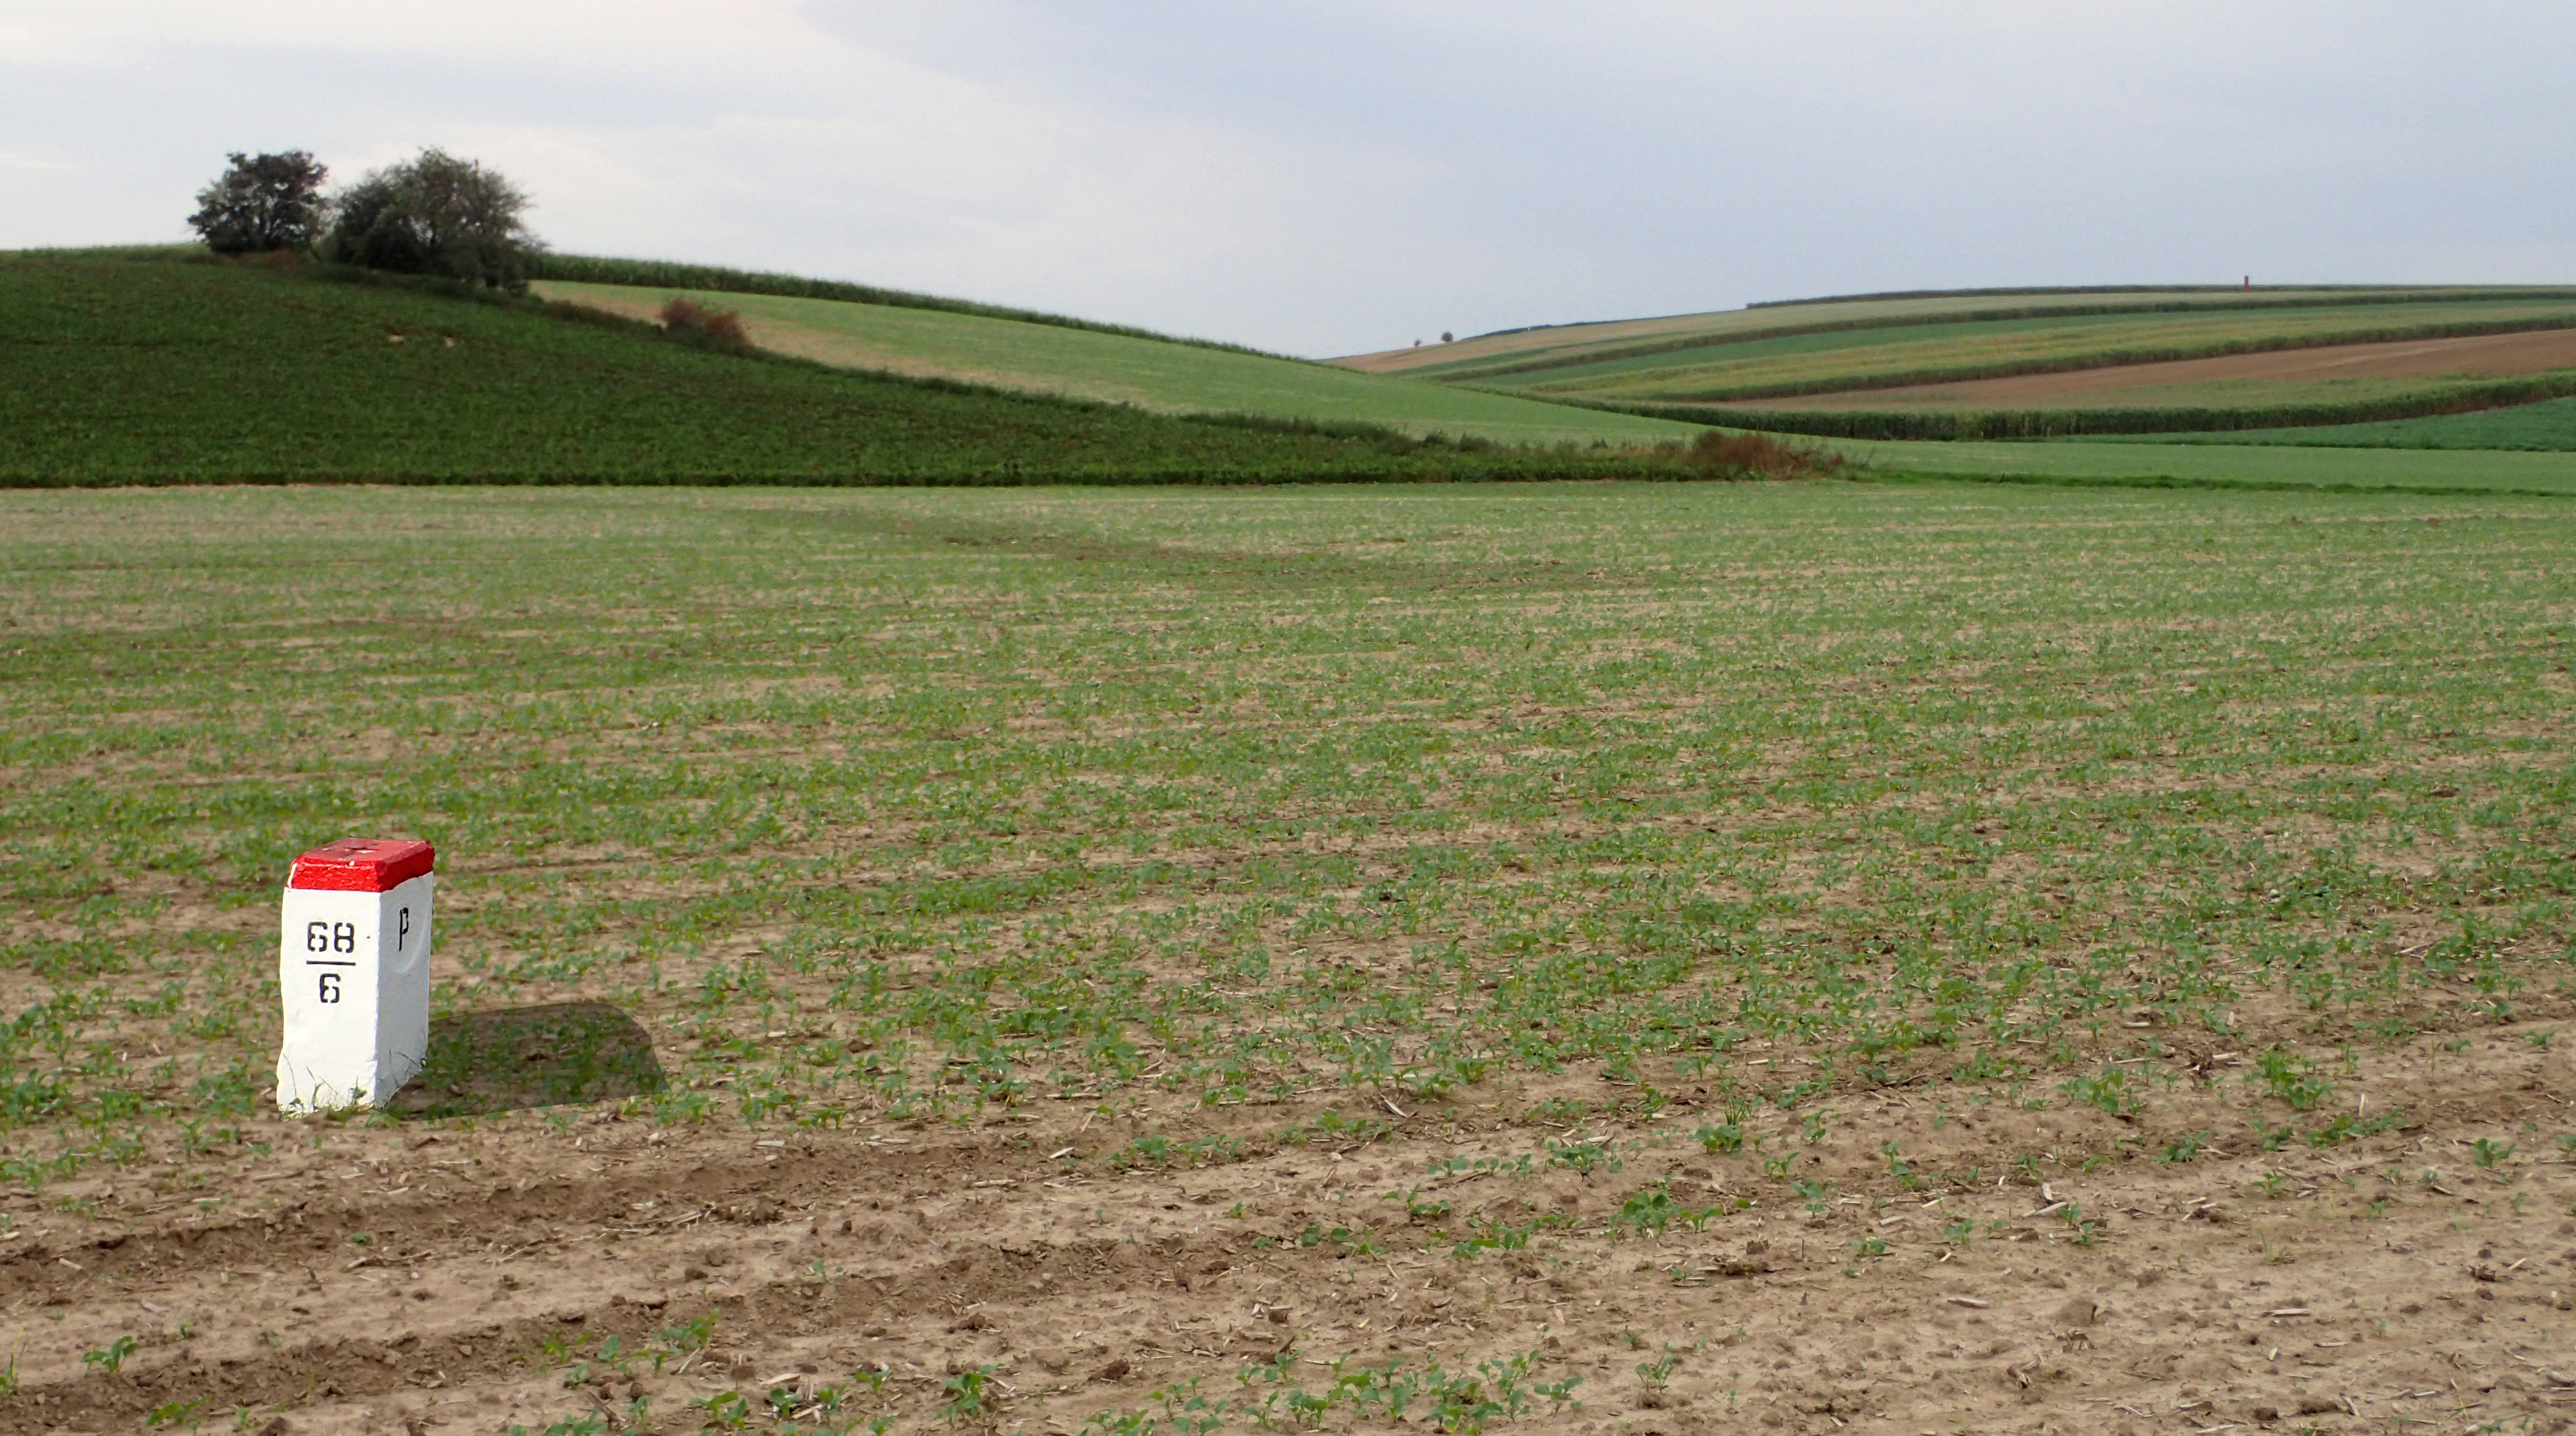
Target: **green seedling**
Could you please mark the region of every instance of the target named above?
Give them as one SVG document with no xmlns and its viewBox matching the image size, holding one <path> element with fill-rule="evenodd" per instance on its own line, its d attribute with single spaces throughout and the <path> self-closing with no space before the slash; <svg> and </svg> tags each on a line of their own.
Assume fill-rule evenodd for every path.
<svg viewBox="0 0 2576 1436">
<path fill-rule="evenodd" d="M 2195 1160 L 2207 1146 L 2212 1136 L 2208 1131 L 2197 1131 L 2186 1135 L 2166 1145 L 2158 1155 L 2158 1160 L 2171 1164 L 2187 1163 Z"/>
<path fill-rule="evenodd" d="M 1445 1200 L 1420 1198 L 1418 1186 L 1400 1191 L 1390 1191 L 1382 1195 L 1381 1200 L 1399 1205 L 1403 1208 L 1409 1221 L 1424 1222 L 1447 1216 L 1451 1210 L 1451 1204 Z"/>
<path fill-rule="evenodd" d="M 996 1396 L 992 1389 L 994 1368 L 979 1364 L 943 1380 L 940 1388 L 945 1394 L 941 1407 L 942 1416 L 952 1427 L 962 1421 L 982 1417 Z"/>
<path fill-rule="evenodd" d="M 83 1363 L 110 1376 L 119 1375 L 125 1362 L 139 1346 L 136 1338 L 129 1334 L 119 1336 L 103 1348 L 85 1351 L 82 1356 Z"/>
</svg>

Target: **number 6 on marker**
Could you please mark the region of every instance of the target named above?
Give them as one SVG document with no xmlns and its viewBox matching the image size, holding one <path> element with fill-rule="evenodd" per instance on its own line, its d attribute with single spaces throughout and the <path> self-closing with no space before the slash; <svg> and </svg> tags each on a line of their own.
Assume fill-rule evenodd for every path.
<svg viewBox="0 0 2576 1436">
<path fill-rule="evenodd" d="M 298 1112 L 381 1105 L 420 1071 L 428 1053 L 434 852 L 425 841 L 348 839 L 308 851 L 295 859 L 282 897 L 279 936 L 281 1018 L 277 1100 L 283 1111 Z"/>
</svg>

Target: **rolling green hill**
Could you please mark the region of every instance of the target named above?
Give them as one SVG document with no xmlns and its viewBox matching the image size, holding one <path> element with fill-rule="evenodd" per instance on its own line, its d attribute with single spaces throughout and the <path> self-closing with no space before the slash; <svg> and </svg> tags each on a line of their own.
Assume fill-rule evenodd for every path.
<svg viewBox="0 0 2576 1436">
<path fill-rule="evenodd" d="M 1002 388 L 1120 403 L 1165 413 L 1242 413 L 1325 422 L 1382 424 L 1415 435 L 1473 436 L 1503 443 L 1605 443 L 1621 445 L 1688 439 L 1697 427 L 1673 420 L 1586 409 L 1405 378 L 1380 376 L 1248 351 L 1055 320 L 823 297 L 548 280 L 535 287 L 545 297 L 649 320 L 669 298 L 680 297 L 740 314 L 758 347 L 839 367 L 953 379 Z"/>
<path fill-rule="evenodd" d="M 0 484 L 321 481 L 968 483 L 1588 476 L 1652 470 L 1653 460 L 1611 453 L 1548 452 L 1425 442 L 1386 430 L 1172 417 L 1128 407 L 832 369 L 799 360 L 720 352 L 667 337 L 651 327 L 567 306 L 512 302 L 330 270 L 142 254 L 0 255 Z"/>
</svg>

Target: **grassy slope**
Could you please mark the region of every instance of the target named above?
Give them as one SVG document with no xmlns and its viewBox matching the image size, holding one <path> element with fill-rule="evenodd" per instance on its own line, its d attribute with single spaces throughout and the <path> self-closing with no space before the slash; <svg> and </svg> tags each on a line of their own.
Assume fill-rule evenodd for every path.
<svg viewBox="0 0 2576 1436">
<path fill-rule="evenodd" d="M 1250 480 L 1574 469 L 1573 462 L 1469 456 L 1392 437 L 1273 432 L 1046 398 L 831 371 L 815 365 L 694 350 L 619 321 L 584 322 L 402 286 L 334 281 L 312 273 L 234 264 L 73 257 L 0 260 L 0 483 L 293 479 L 932 482 L 1051 480 Z"/>
<path fill-rule="evenodd" d="M 1164 412 L 1233 412 L 1334 422 L 1373 422 L 1416 434 L 1472 435 L 1504 443 L 1644 443 L 1689 437 L 1696 425 L 1603 412 L 1168 340 L 939 310 L 801 297 L 546 281 L 536 287 L 546 296 L 644 319 L 676 294 L 741 314 L 762 347 L 838 366 L 947 377 L 982 384 L 1127 404 Z"/>
<path fill-rule="evenodd" d="M 2576 399 L 2558 399 L 2484 412 L 2357 424 L 2193 434 L 2159 435 L 2147 440 L 2132 436 L 2097 436 L 2084 441 L 2090 443 L 2160 442 L 2165 443 L 2398 449 L 2576 451 Z"/>
</svg>

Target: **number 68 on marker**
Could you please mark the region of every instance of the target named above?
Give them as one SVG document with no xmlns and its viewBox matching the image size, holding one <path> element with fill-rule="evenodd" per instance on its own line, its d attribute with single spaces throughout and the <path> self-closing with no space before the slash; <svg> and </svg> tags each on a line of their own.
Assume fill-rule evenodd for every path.
<svg viewBox="0 0 2576 1436">
<path fill-rule="evenodd" d="M 346 839 L 297 857 L 283 898 L 280 963 L 284 1032 L 278 1066 L 278 1103 L 292 1113 L 381 1104 L 418 1072 L 426 1059 L 430 997 L 429 959 L 433 849 L 418 841 Z"/>
</svg>

